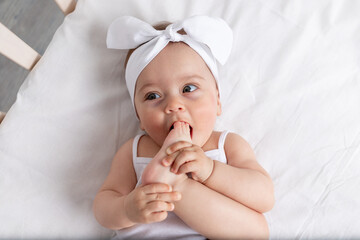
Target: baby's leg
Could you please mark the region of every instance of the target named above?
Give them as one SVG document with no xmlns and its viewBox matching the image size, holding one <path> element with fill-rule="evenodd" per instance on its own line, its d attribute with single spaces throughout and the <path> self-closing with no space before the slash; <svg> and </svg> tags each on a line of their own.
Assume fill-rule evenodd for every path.
<svg viewBox="0 0 360 240">
<path fill-rule="evenodd" d="M 164 142 L 162 147 L 156 155 L 146 167 L 143 172 L 141 179 L 142 179 L 142 184 L 145 185 L 150 183 L 154 183 L 158 182 L 161 183 L 165 183 L 171 185 L 181 178 L 187 177 L 185 174 L 177 175 L 171 172 L 170 169 L 171 165 L 166 167 L 162 165 L 161 161 L 167 156 L 166 151 L 167 148 L 174 143 L 180 141 L 186 141 L 191 142 L 190 129 L 189 124 L 182 122 L 175 122 L 173 131 L 171 130 Z"/>
</svg>

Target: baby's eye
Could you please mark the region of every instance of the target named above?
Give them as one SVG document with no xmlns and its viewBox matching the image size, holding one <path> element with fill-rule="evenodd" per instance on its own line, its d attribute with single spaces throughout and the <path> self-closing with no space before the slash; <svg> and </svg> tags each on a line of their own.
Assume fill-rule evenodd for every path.
<svg viewBox="0 0 360 240">
<path fill-rule="evenodd" d="M 160 95 L 156 93 L 148 93 L 147 95 L 146 93 L 145 100 L 154 100 L 160 97 Z"/>
<path fill-rule="evenodd" d="M 191 92 L 196 90 L 197 88 L 195 85 L 189 84 L 185 86 L 184 85 L 183 92 L 184 93 Z"/>
</svg>

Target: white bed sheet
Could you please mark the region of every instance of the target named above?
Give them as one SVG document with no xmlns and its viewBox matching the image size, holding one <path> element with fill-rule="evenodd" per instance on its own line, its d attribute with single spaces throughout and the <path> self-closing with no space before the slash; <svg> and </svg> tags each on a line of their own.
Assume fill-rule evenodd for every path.
<svg viewBox="0 0 360 240">
<path fill-rule="evenodd" d="M 360 238 L 360 150 L 360 5 L 360 1 L 332 0 L 306 1 L 294 0 L 242 1 L 177 0 L 117 1 L 79 0 L 75 12 L 66 17 L 64 23 L 58 30 L 43 57 L 22 85 L 15 103 L 0 126 L 0 238 L 109 238 L 113 233 L 99 226 L 92 215 L 91 207 L 93 198 L 108 172 L 112 158 L 119 146 L 139 131 L 124 81 L 122 66 L 126 51 L 105 49 L 106 29 L 114 18 L 124 15 L 132 15 L 153 23 L 164 20 L 172 21 L 196 14 L 205 14 L 224 18 L 234 30 L 234 49 L 227 64 L 219 72 L 228 87 L 223 89 L 223 112 L 216 125 L 216 130 L 229 129 L 243 136 L 254 149 L 259 162 L 272 176 L 275 186 L 276 205 L 273 210 L 266 214 L 272 239 L 287 238 Z"/>
</svg>

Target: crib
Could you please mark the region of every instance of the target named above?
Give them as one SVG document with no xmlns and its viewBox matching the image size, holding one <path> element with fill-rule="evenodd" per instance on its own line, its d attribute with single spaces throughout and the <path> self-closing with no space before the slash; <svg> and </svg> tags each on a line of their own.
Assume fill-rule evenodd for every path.
<svg viewBox="0 0 360 240">
<path fill-rule="evenodd" d="M 0 22 L 0 53 L 7 57 L 22 67 L 30 71 L 31 71 L 34 66 L 38 61 L 41 57 L 39 53 L 38 53 L 32 48 L 18 37 L 5 26 Z M 62 12 L 66 15 L 72 12 L 75 8 L 76 4 L 76 0 L 54 0 Z M 0 125 L 6 114 L 5 112 L 0 112 Z"/>
<path fill-rule="evenodd" d="M 119 16 L 132 15 L 148 22 L 173 21 L 189 16 L 203 14 L 224 18 L 234 31 L 234 47 L 227 64 L 219 68 L 220 77 L 226 80 L 227 87 L 221 90 L 223 111 L 216 124 L 216 130 L 229 130 L 237 133 L 247 140 L 254 150 L 258 161 L 272 176 L 275 188 L 275 207 L 265 215 L 269 225 L 271 239 L 360 238 L 360 160 L 360 17 L 360 2 L 340 0 L 301 1 L 293 0 L 229 0 L 225 1 L 211 0 L 105 0 L 57 0 L 58 5 L 67 16 L 42 57 L 0 23 L 0 52 L 28 70 L 29 74 L 19 91 L 16 101 L 9 111 L 0 115 L 0 238 L 82 238 L 109 239 L 113 232 L 98 225 L 92 213 L 92 201 L 110 169 L 111 161 L 118 148 L 127 140 L 141 131 L 125 86 L 123 65 L 127 51 L 107 49 L 105 40 L 108 25 Z"/>
</svg>

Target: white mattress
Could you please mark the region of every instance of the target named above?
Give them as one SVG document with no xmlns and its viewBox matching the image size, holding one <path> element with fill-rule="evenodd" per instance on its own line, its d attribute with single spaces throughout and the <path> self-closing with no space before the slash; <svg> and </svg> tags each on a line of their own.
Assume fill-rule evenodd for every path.
<svg viewBox="0 0 360 240">
<path fill-rule="evenodd" d="M 196 14 L 205 14 L 224 18 L 234 30 L 234 47 L 228 63 L 219 71 L 223 82 L 223 112 L 216 125 L 217 130 L 229 129 L 243 136 L 254 149 L 259 162 L 272 176 L 275 186 L 276 206 L 266 215 L 270 228 L 271 238 L 360 238 L 360 101 L 360 1 L 330 0 L 306 1 L 295 0 L 231 1 L 203 0 L 142 1 L 138 0 L 117 1 L 79 0 L 76 11 L 68 16 L 58 30 L 43 57 L 22 85 L 15 103 L 0 126 L 0 238 L 108 238 L 113 234 L 96 223 L 91 210 L 92 200 L 107 174 L 114 154 L 120 145 L 139 131 L 124 81 L 123 63 L 126 51 L 106 49 L 105 42 L 107 27 L 117 16 L 132 15 L 152 23 L 164 20 L 172 21 Z"/>
</svg>

